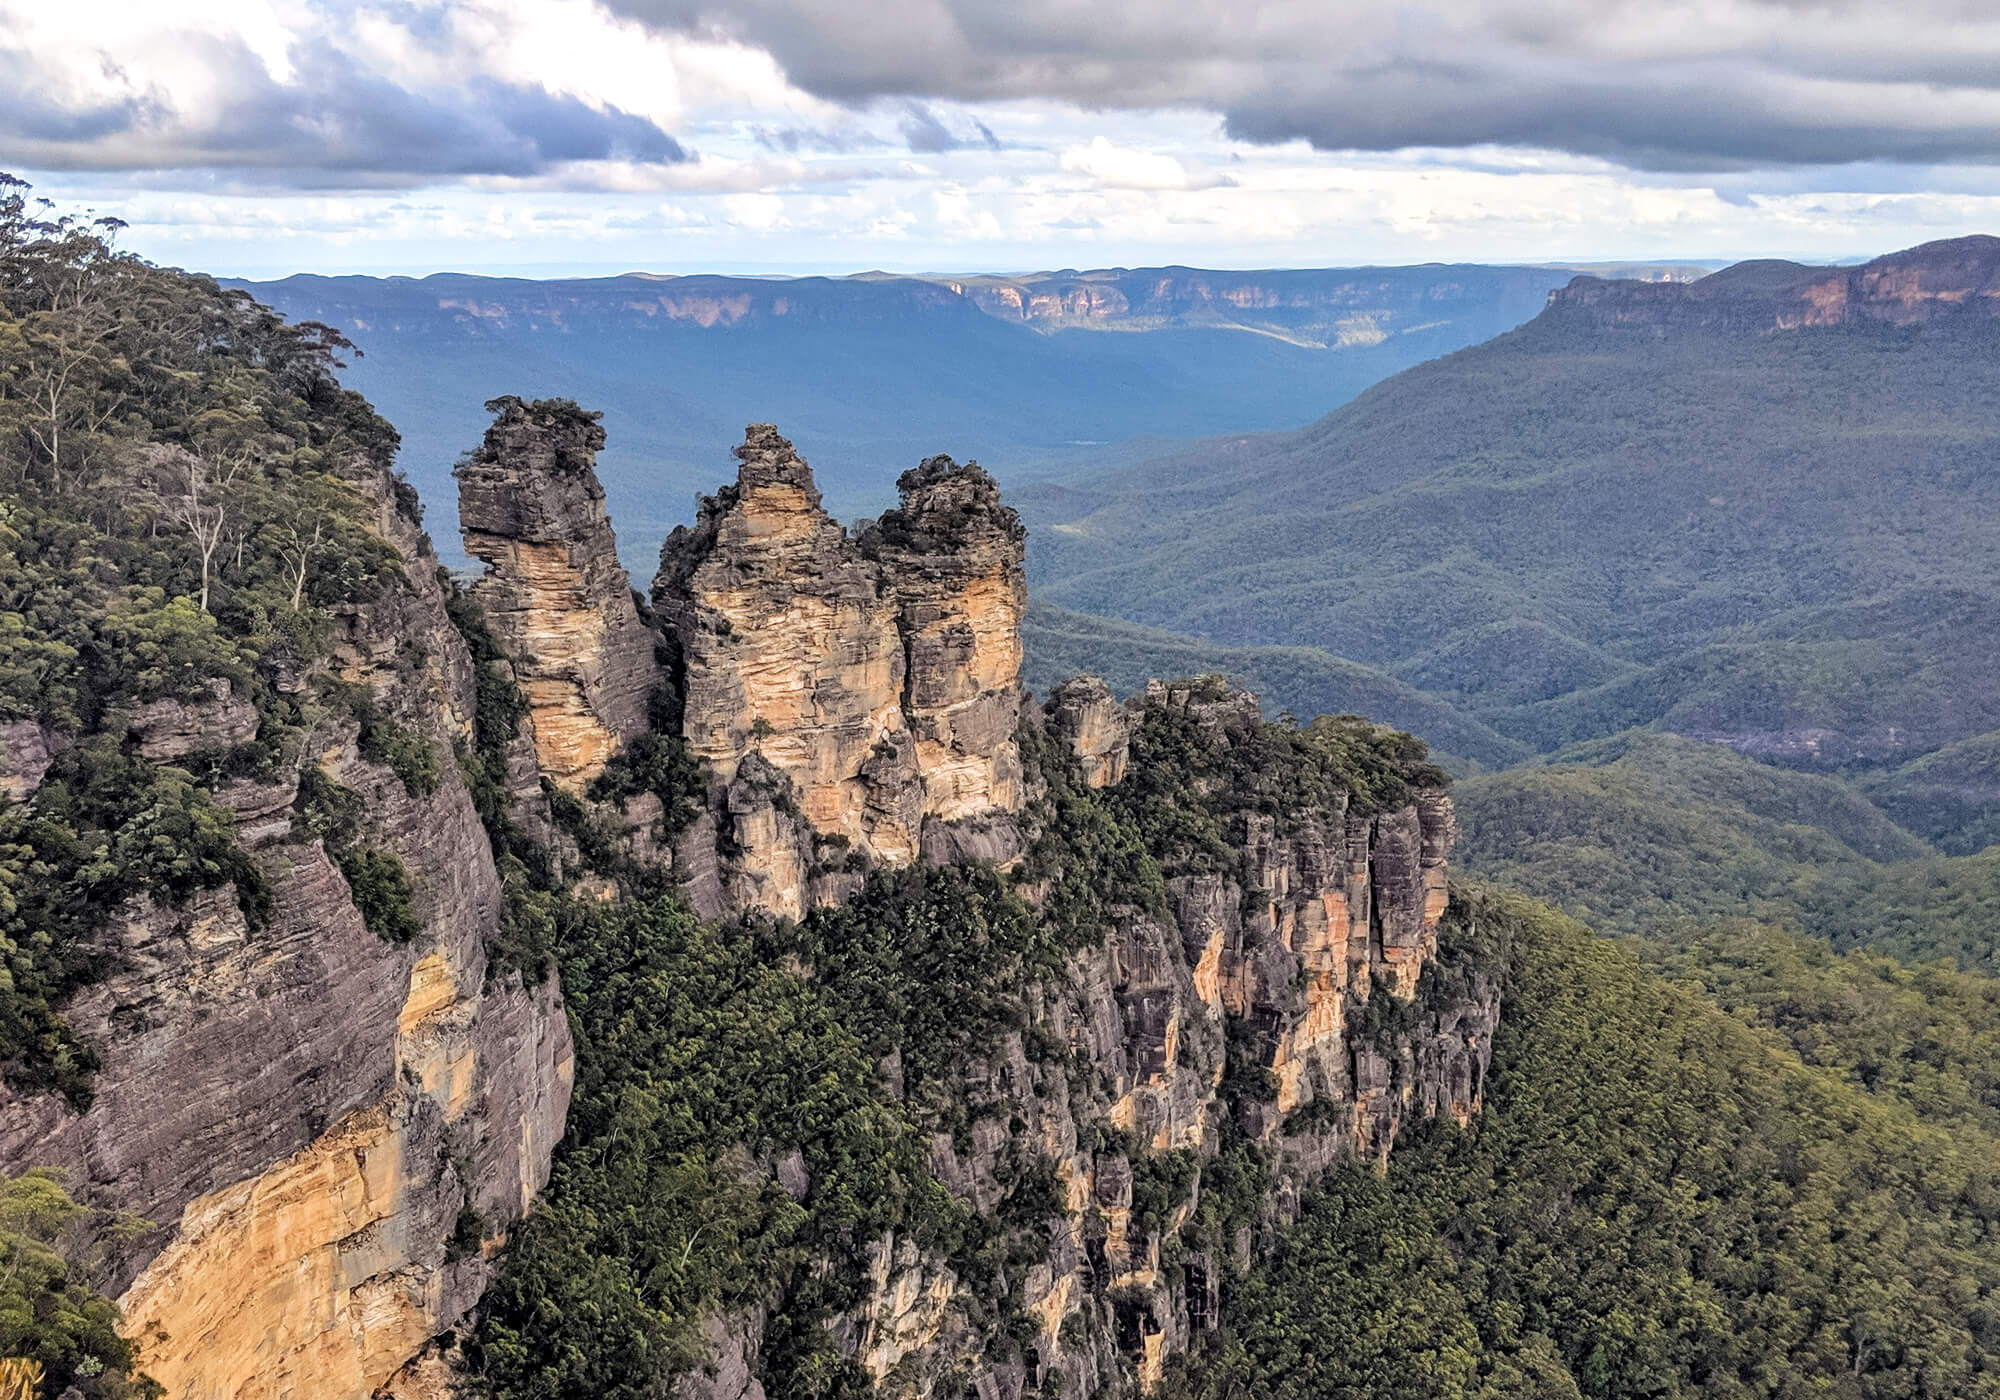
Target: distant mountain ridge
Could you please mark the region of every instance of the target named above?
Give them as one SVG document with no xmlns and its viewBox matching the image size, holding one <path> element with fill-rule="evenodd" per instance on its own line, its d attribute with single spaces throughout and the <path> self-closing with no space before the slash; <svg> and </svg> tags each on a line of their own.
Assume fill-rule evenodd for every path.
<svg viewBox="0 0 2000 1400">
<path fill-rule="evenodd" d="M 1581 276 L 1550 295 L 1550 318 L 1594 327 L 1757 334 L 1869 322 L 1908 326 L 1966 314 L 2000 316 L 2000 238 L 1978 235 L 1926 244 L 1853 267 L 1815 267 L 1778 260 L 1744 261 L 1688 284 Z"/>
<path fill-rule="evenodd" d="M 2000 730 L 2000 366 L 2000 239 L 1970 238 L 1930 244 L 1846 269 L 1745 263 L 1684 286 L 1579 277 L 1522 328 L 1388 379 L 1315 424 L 1292 433 L 1222 437 L 1091 477 L 1024 485 L 1013 495 L 1031 526 L 1030 575 L 1041 603 L 1169 629 L 1231 647 L 1312 647 L 1379 670 L 1457 708 L 1466 719 L 1542 751 L 1651 724 L 1789 764 L 1893 766 Z M 1927 791 L 1960 784 L 1933 765 L 1897 781 Z"/>
<path fill-rule="evenodd" d="M 694 499 L 719 470 L 712 444 L 736 440 L 747 421 L 786 421 L 839 515 L 869 514 L 890 503 L 894 478 L 947 439 L 1011 482 L 1147 437 L 1151 456 L 1175 440 L 1303 424 L 1397 370 L 1496 335 L 1538 314 L 1569 268 L 1434 266 L 1232 273 L 1183 268 L 1064 271 L 1007 277 L 754 277 L 649 275 L 543 281 L 444 274 L 419 279 L 303 276 L 241 286 L 295 320 L 316 320 L 343 328 L 364 350 L 345 377 L 381 406 L 405 437 L 401 461 L 427 502 L 450 501 L 449 466 L 485 430 L 478 404 L 498 393 L 571 397 L 604 409 L 610 442 L 600 464 L 629 566 L 644 576 L 666 531 L 693 518 Z M 1694 268 L 1666 264 L 1629 269 L 1642 276 L 1688 275 Z"/>
<path fill-rule="evenodd" d="M 1217 271 L 1179 266 L 935 279 L 997 319 L 1018 321 L 1038 329 L 1152 330 L 1170 326 L 1237 329 L 1319 349 L 1377 345 L 1392 336 L 1432 328 L 1442 309 L 1483 293 L 1479 286 L 1454 280 L 1458 273 L 1490 271 L 1429 264 L 1406 267 Z M 1615 269 L 1635 282 L 1689 281 L 1709 270 L 1701 265 L 1664 263 Z M 1531 291 L 1540 281 L 1532 275 L 1504 292 L 1524 320 L 1536 311 Z M 1509 269 L 1538 274 L 1560 268 Z"/>
</svg>

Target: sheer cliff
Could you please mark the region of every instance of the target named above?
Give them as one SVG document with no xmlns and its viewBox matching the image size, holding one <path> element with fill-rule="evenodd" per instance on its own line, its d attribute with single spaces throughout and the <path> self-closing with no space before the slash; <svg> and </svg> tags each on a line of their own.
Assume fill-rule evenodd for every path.
<svg viewBox="0 0 2000 1400">
<path fill-rule="evenodd" d="M 7 1347 L 43 1364 L 50 1392 L 108 1398 L 147 1393 L 146 1374 L 171 1397 L 370 1396 L 432 1336 L 460 1324 L 493 1277 L 502 1242 L 545 1183 L 570 1101 L 574 1055 L 557 983 L 496 962 L 506 903 L 487 833 L 452 753 L 474 725 L 480 685 L 407 486 L 392 474 L 395 433 L 334 376 L 346 342 L 325 327 L 294 327 L 212 283 L 116 255 L 78 221 L 32 213 L 15 181 L 0 183 L 0 466 L 5 479 L 0 684 L 7 794 L 0 813 L 0 1158 L 10 1175 L 51 1168 L 87 1212 L 40 1257 L 61 1285 L 9 1303 Z M 59 1302 L 63 1289 L 113 1294 L 123 1304 L 125 1341 L 83 1346 Z M 16 388 L 55 367 L 64 387 L 29 418 Z M 13 1240 L 6 1277 L 36 1277 Z"/>
</svg>

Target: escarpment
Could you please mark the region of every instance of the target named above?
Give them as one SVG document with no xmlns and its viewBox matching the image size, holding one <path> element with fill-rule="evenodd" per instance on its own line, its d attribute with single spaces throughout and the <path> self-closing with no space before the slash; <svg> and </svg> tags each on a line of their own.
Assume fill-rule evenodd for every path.
<svg viewBox="0 0 2000 1400">
<path fill-rule="evenodd" d="M 1648 283 L 1581 276 L 1549 295 L 1550 309 L 1557 324 L 1659 335 L 1690 332 L 1731 335 L 1762 335 L 1844 325 L 1910 327 L 1940 322 L 1980 323 L 2000 314 L 2000 239 L 1981 235 L 1934 242 L 1880 257 L 1855 267 L 1814 267 L 1777 260 L 1749 260 L 1689 283 Z"/>
<path fill-rule="evenodd" d="M 1254 697 L 1219 682 L 1160 684 L 1125 704 L 1087 677 L 1063 685 L 1045 706 L 1025 705 L 1019 681 L 1023 530 L 984 471 L 935 456 L 899 478 L 899 506 L 850 532 L 826 514 L 806 463 L 771 425 L 753 425 L 737 450 L 738 474 L 666 540 L 645 623 L 659 652 L 649 744 L 676 746 L 698 767 L 689 806 L 663 843 L 637 840 L 627 774 L 639 765 L 635 733 L 578 792 L 627 842 L 622 856 L 578 835 L 568 861 L 623 886 L 663 870 L 702 917 L 778 916 L 775 950 L 813 996 L 874 998 L 881 983 L 844 984 L 853 937 L 899 909 L 957 908 L 951 871 L 968 861 L 999 869 L 1030 924 L 1067 931 L 1057 960 L 992 986 L 907 986 L 894 1004 L 956 998 L 1017 1008 L 989 1037 L 964 1041 L 940 1082 L 936 1046 L 897 1046 L 882 1064 L 884 1112 L 929 1132 L 929 1171 L 982 1229 L 1008 1241 L 1005 1269 L 946 1247 L 918 1219 L 892 1224 L 823 1264 L 856 1288 L 809 1328 L 883 1395 L 943 1396 L 946 1383 L 1011 1400 L 1058 1380 L 1067 1395 L 1143 1392 L 1218 1323 L 1227 1281 L 1251 1266 L 1255 1238 L 1333 1161 L 1383 1161 L 1402 1123 L 1440 1113 L 1463 1121 L 1478 1110 L 1498 1005 L 1498 970 L 1442 943 L 1454 817 L 1443 779 L 1409 738 L 1353 720 L 1267 725 Z M 681 1393 L 700 1398 L 784 1393 L 765 1331 L 783 1296 L 704 1322 L 710 1373 L 683 1376 Z M 806 1157 L 771 1156 L 771 1183 L 811 1212 L 819 1184 Z M 1223 1214 L 1202 1207 L 1208 1172 L 1262 1183 Z M 546 454 L 511 487 L 533 497 L 557 466 Z M 519 629 L 502 635 L 517 673 L 535 670 Z M 873 978 L 915 977 L 892 961 Z M 903 1056 L 923 1050 L 922 1084 Z M 574 564 L 564 594 L 587 591 Z M 961 929 L 924 923 L 947 942 Z"/>
<path fill-rule="evenodd" d="M 176 1400 L 293 1396 L 362 1400 L 387 1382 L 429 1338 L 460 1323 L 489 1283 L 499 1245 L 545 1183 L 571 1095 L 572 1049 L 557 985 L 494 967 L 488 953 L 502 920 L 502 892 L 486 833 L 451 754 L 475 714 L 473 662 L 446 611 L 428 541 L 394 508 L 387 472 L 362 463 L 351 486 L 378 539 L 401 560 L 371 597 L 331 605 L 321 655 L 247 698 L 220 679 L 194 699 L 162 699 L 132 712 L 121 741 L 139 762 L 214 773 L 213 803 L 233 819 L 234 842 L 264 882 L 261 908 L 224 884 L 180 901 L 144 892 L 119 907 L 104 935 L 109 972 L 68 1001 L 64 1018 L 99 1061 L 84 1105 L 53 1095 L 0 1090 L 0 1162 L 62 1167 L 79 1196 L 145 1218 L 153 1227 L 118 1248 L 110 1267 L 140 1364 Z"/>
</svg>

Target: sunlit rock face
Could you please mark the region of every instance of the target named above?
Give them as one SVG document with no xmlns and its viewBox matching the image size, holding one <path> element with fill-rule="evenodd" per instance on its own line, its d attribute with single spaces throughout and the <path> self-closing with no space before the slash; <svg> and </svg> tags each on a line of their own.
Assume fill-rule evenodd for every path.
<svg viewBox="0 0 2000 1400">
<path fill-rule="evenodd" d="M 1013 736 L 1019 708 L 1020 618 L 1025 605 L 1022 529 L 982 470 L 935 458 L 902 478 L 903 505 L 856 540 L 825 512 L 807 465 L 771 425 L 753 425 L 737 451 L 739 479 L 703 502 L 696 525 L 675 530 L 664 545 L 652 602 L 675 653 L 682 736 L 716 778 L 713 819 L 682 843 L 692 896 L 704 912 L 757 909 L 796 917 L 812 906 L 846 897 L 866 868 L 970 853 L 1006 859 L 1017 848 L 1004 819 L 1022 806 L 1020 755 Z"/>
<path fill-rule="evenodd" d="M 473 716 L 472 660 L 445 612 L 428 541 L 390 508 L 387 478 L 374 482 L 381 530 L 403 554 L 407 579 L 372 602 L 339 611 L 325 669 L 445 755 L 434 791 L 418 793 L 358 751 L 356 722 L 340 713 L 322 717 L 293 766 L 221 784 L 214 799 L 235 814 L 238 841 L 271 882 L 271 913 L 253 928 L 226 885 L 173 908 L 138 898 L 113 923 L 115 970 L 71 999 L 64 1015 L 102 1057 L 89 1107 L 80 1112 L 57 1097 L 0 1090 L 0 1163 L 64 1167 L 79 1195 L 156 1223 L 113 1261 L 113 1280 L 143 1367 L 176 1400 L 262 1400 L 294 1396 L 366 1400 L 432 1336 L 458 1326 L 492 1277 L 492 1255 L 547 1179 L 570 1099 L 573 1051 L 557 985 L 489 974 L 486 947 L 500 924 L 501 892 L 487 837 L 449 752 Z M 338 864 L 298 820 L 294 802 L 307 767 L 354 793 L 368 814 L 370 841 L 397 856 L 410 876 L 418 936 L 399 946 L 366 929 Z M 203 703 L 150 707 L 134 716 L 131 741 L 140 753 L 168 761 L 196 747 L 255 735 L 257 712 L 220 686 Z M 480 1221 L 479 1240 L 459 1239 L 468 1210 Z"/>
<path fill-rule="evenodd" d="M 480 446 L 457 465 L 460 521 L 466 552 L 488 566 L 473 588 L 529 702 L 537 761 L 543 775 L 571 794 L 580 791 L 620 747 L 647 726 L 649 696 L 658 680 L 653 637 L 638 616 L 628 577 L 617 559 L 616 542 L 593 461 L 605 438 L 596 418 L 564 402 L 525 403 L 511 396 L 493 401 L 496 418 Z"/>
<path fill-rule="evenodd" d="M 1130 738 L 1135 720 L 1131 711 L 1119 702 L 1099 678 L 1081 675 L 1066 682 L 1055 691 L 1048 705 L 1050 727 L 1076 754 L 1088 786 L 1098 789 L 1122 781 L 1128 760 Z"/>
<path fill-rule="evenodd" d="M 1015 512 L 1001 504 L 997 486 L 981 468 L 935 456 L 898 479 L 901 507 L 885 514 L 862 537 L 863 548 L 878 561 L 897 606 L 908 666 L 904 706 L 923 783 L 925 815 L 959 821 L 994 811 L 1015 812 L 1021 807 L 1021 763 L 1015 736 L 1020 707 L 1021 619 L 1026 606 L 1025 532 Z"/>
</svg>

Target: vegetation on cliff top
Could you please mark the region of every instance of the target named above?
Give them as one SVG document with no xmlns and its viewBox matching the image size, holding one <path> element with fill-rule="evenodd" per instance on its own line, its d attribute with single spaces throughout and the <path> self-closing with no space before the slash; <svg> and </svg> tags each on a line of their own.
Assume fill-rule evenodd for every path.
<svg viewBox="0 0 2000 1400">
<path fill-rule="evenodd" d="M 333 376 L 347 342 L 323 325 L 291 326 L 241 293 L 116 252 L 114 223 L 54 214 L 11 177 L 0 176 L 0 598 L 0 715 L 10 769 L 44 746 L 56 756 L 34 797 L 0 808 L 0 1067 L 15 1085 L 56 1088 L 85 1103 L 93 1055 L 64 1028 L 58 1009 L 71 991 L 112 967 L 96 937 L 119 904 L 141 894 L 170 903 L 230 883 L 253 924 L 269 902 L 261 874 L 234 846 L 232 814 L 210 798 L 218 783 L 293 761 L 323 697 L 281 690 L 276 680 L 299 674 L 327 645 L 331 610 L 370 599 L 401 574 L 396 552 L 375 530 L 375 508 L 358 485 L 383 480 L 396 434 Z M 132 755 L 132 732 L 141 715 L 200 731 L 202 714 L 247 699 L 261 721 L 255 742 L 228 750 L 221 742 L 154 764 Z M 404 742 L 395 755 L 407 768 L 421 758 Z"/>
</svg>

